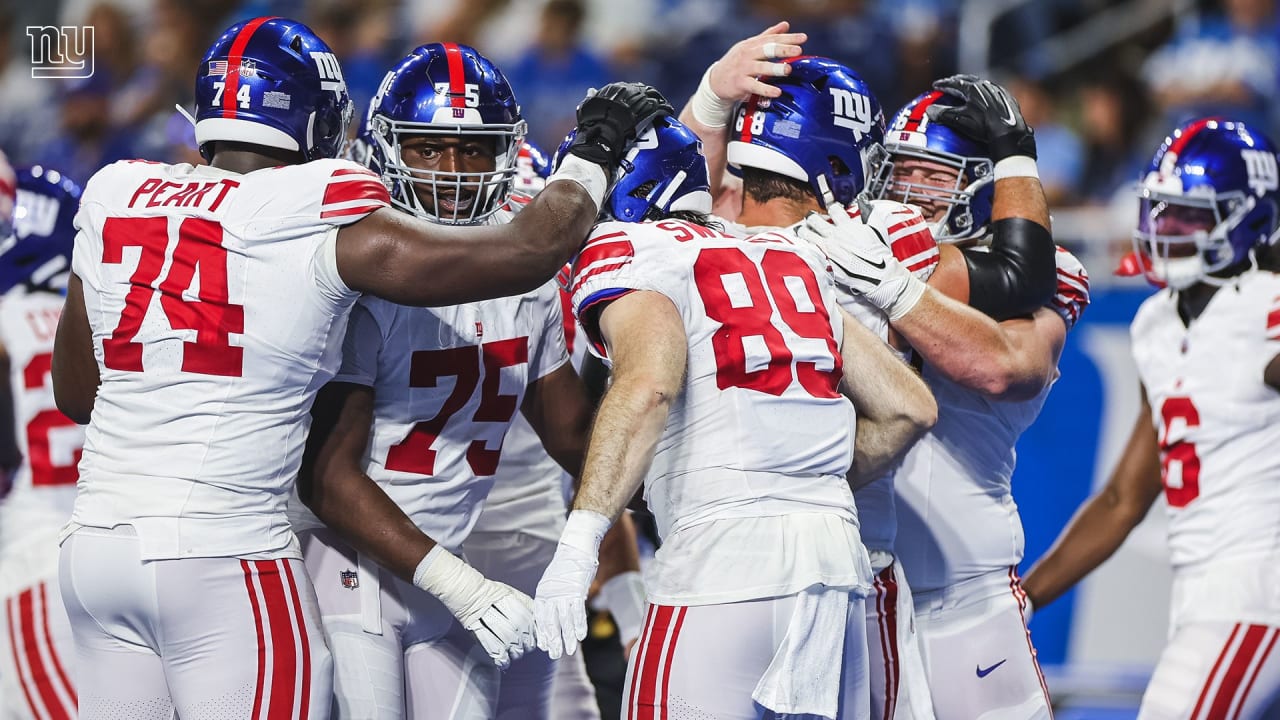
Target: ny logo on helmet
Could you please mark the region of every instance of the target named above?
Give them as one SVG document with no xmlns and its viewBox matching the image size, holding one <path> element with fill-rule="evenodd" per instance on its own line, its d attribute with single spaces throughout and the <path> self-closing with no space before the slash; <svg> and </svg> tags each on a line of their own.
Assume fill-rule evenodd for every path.
<svg viewBox="0 0 1280 720">
<path fill-rule="evenodd" d="M 1280 188 L 1280 172 L 1277 167 L 1277 159 L 1275 154 L 1264 150 L 1242 149 L 1241 154 L 1245 164 L 1248 177 L 1248 186 L 1253 190 L 1255 194 L 1260 196 L 1270 191 L 1274 191 Z"/>
<path fill-rule="evenodd" d="M 861 141 L 865 135 L 871 132 L 875 120 L 871 106 L 871 100 L 865 95 L 837 87 L 828 87 L 834 101 L 833 120 L 836 125 L 849 129 L 854 133 L 855 141 Z"/>
<path fill-rule="evenodd" d="M 310 54 L 317 67 L 317 71 L 321 81 L 321 89 L 335 91 L 340 93 L 346 88 L 339 61 L 334 53 L 314 51 Z"/>
</svg>

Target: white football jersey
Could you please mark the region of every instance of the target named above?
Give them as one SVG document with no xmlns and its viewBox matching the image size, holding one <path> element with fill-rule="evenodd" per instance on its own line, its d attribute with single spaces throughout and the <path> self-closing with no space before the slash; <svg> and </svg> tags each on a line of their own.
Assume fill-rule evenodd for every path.
<svg viewBox="0 0 1280 720">
<path fill-rule="evenodd" d="M 76 466 L 80 458 L 84 437 L 84 430 L 56 409 L 50 372 L 54 336 L 64 301 L 61 295 L 18 286 L 0 300 L 0 342 L 8 359 L 15 435 L 22 462 L 12 476 L 12 488 L 0 503 L 0 549 L 12 548 L 32 534 L 47 536 L 55 532 L 70 518 L 78 474 Z"/>
<path fill-rule="evenodd" d="M 73 521 L 64 535 L 78 526 L 135 525 L 146 559 L 275 553 L 300 556 L 284 510 L 298 470 L 315 392 L 336 372 L 347 315 L 358 294 L 343 284 L 336 267 L 336 230 L 390 204 L 386 189 L 369 170 L 344 160 L 323 160 L 238 174 L 210 167 L 127 161 L 108 165 L 93 176 L 83 192 L 72 269 L 81 279 L 102 381 L 86 435 Z"/>
<path fill-rule="evenodd" d="M 1236 559 L 1259 559 L 1280 551 L 1280 401 L 1280 393 L 1263 382 L 1264 367 L 1280 352 L 1280 274 L 1250 270 L 1218 290 L 1200 316 L 1187 328 L 1178 315 L 1176 293 L 1164 289 L 1144 302 L 1132 323 L 1132 349 L 1139 374 L 1147 394 L 1159 440 L 1168 517 L 1171 560 L 1176 569 Z"/>
<path fill-rule="evenodd" d="M 557 286 L 553 282 L 524 295 L 438 308 L 410 308 L 372 297 L 363 298 L 353 310 L 343 348 L 343 361 L 335 380 L 374 387 L 374 415 L 365 470 L 425 533 L 455 553 L 474 525 L 495 479 L 508 430 L 519 413 L 527 385 L 567 363 Z"/>
<path fill-rule="evenodd" d="M 894 542 L 895 554 L 902 559 L 913 592 L 929 592 L 966 579 L 1019 564 L 1025 551 L 1023 529 L 1010 487 L 1016 460 L 1015 443 L 1039 414 L 1051 388 L 1024 402 L 998 402 L 945 378 L 925 360 L 922 373 L 940 408 L 936 425 L 908 451 L 895 477 L 897 534 Z M 1073 255 L 1061 248 L 1057 254 L 1058 286 L 1049 307 L 1060 315 L 1070 330 L 1089 301 L 1087 272 Z"/>
<path fill-rule="evenodd" d="M 609 361 L 593 320 L 597 305 L 638 290 L 659 292 L 672 301 L 683 319 L 688 347 L 684 386 L 673 402 L 645 483 L 645 495 L 664 542 L 649 567 L 645 586 L 651 602 L 678 604 L 720 603 L 790 594 L 815 583 L 867 591 L 871 567 L 857 534 L 857 516 L 845 477 L 852 455 L 853 411 L 838 387 L 843 373 L 839 347 L 844 332 L 824 259 L 808 247 L 795 245 L 784 234 L 766 234 L 743 240 L 675 219 L 651 224 L 605 223 L 597 227 L 575 264 L 572 291 L 575 311 L 597 354 Z"/>
</svg>

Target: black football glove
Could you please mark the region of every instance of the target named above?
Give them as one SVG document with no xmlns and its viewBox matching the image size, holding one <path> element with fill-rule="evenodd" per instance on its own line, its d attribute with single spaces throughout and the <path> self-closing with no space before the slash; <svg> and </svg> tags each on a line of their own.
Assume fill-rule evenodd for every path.
<svg viewBox="0 0 1280 720">
<path fill-rule="evenodd" d="M 968 138 L 987 147 L 990 158 L 995 162 L 1014 156 L 1036 157 L 1036 147 L 1033 130 L 1026 122 L 1015 99 L 1005 88 L 976 76 L 961 74 L 939 80 L 934 83 L 935 89 L 963 100 L 963 104 L 958 106 L 931 105 L 927 112 L 930 119 L 953 129 Z"/>
<path fill-rule="evenodd" d="M 576 135 L 566 152 L 603 166 L 610 178 L 636 138 L 638 129 L 652 122 L 659 115 L 675 115 L 672 106 L 656 89 L 641 83 L 609 83 L 589 96 L 578 106 Z"/>
</svg>

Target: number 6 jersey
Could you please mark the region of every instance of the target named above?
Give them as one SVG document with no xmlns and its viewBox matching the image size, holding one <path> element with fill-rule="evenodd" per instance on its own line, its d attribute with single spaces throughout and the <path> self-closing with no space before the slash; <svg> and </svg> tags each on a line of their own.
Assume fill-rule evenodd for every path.
<svg viewBox="0 0 1280 720">
<path fill-rule="evenodd" d="M 1263 383 L 1264 368 L 1280 353 L 1280 274 L 1251 270 L 1220 287 L 1199 316 L 1187 328 L 1178 314 L 1176 293 L 1164 289 L 1144 302 L 1131 325 L 1133 355 L 1152 410 L 1152 422 L 1157 430 L 1168 511 L 1171 558 L 1174 568 L 1199 567 L 1234 559 L 1266 560 L 1280 550 L 1280 392 Z"/>
<path fill-rule="evenodd" d="M 376 175 L 348 161 L 324 160 L 239 174 L 208 167 L 126 161 L 104 167 L 87 183 L 78 217 L 72 270 L 81 278 L 101 383 L 85 439 L 75 511 L 64 537 L 78 526 L 134 525 L 146 559 L 241 556 L 263 553 L 300 558 L 284 509 L 299 467 L 315 392 L 335 373 L 348 312 L 358 296 L 338 276 L 335 253 L 337 229 L 389 204 L 388 194 Z"/>
<path fill-rule="evenodd" d="M 789 594 L 813 583 L 864 588 L 870 568 L 858 537 L 852 495 L 844 477 L 851 463 L 854 413 L 851 403 L 840 393 L 843 323 L 824 261 L 812 250 L 792 244 L 783 234 L 765 233 L 742 241 L 698 225 L 672 220 L 650 224 L 606 223 L 597 227 L 575 264 L 572 282 L 573 307 L 599 356 L 609 359 L 593 318 L 598 305 L 638 290 L 658 292 L 672 301 L 682 317 L 689 346 L 684 386 L 672 405 L 645 484 L 645 495 L 665 542 L 646 581 L 651 602 L 681 604 L 727 602 Z"/>
</svg>

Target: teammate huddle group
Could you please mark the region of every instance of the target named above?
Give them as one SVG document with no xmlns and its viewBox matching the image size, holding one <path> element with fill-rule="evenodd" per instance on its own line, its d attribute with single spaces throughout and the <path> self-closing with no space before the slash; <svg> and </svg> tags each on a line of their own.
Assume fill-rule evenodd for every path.
<svg viewBox="0 0 1280 720">
<path fill-rule="evenodd" d="M 16 235 L 0 254 L 0 335 L 11 367 L 16 434 L 24 460 L 0 513 L 0 588 L 6 616 L 0 685 L 7 718 L 582 718 L 597 714 L 576 648 L 587 632 L 586 602 L 611 611 L 629 651 L 624 718 L 1039 718 L 1053 715 L 1026 624 L 1030 614 L 1103 562 L 1165 487 L 1177 577 L 1171 639 L 1143 703 L 1142 718 L 1260 717 L 1280 686 L 1280 664 L 1269 654 L 1280 629 L 1280 456 L 1280 281 L 1266 263 L 1280 220 L 1276 148 L 1240 122 L 1202 119 L 1171 134 L 1144 179 L 1134 265 L 1168 287 L 1145 303 L 1133 327 L 1146 407 L 1113 482 L 1078 515 L 1057 547 L 1021 582 L 1022 526 L 1010 490 L 1015 443 L 1044 405 L 1066 335 L 1088 303 L 1088 274 L 1052 237 L 1031 131 L 1006 89 L 970 75 L 943 79 L 889 122 L 862 79 L 834 60 L 807 56 L 784 22 L 735 45 L 711 68 L 679 117 L 652 87 L 615 82 L 586 97 L 553 166 L 527 144 L 516 98 L 499 69 L 472 48 L 444 42 L 419 46 L 385 76 L 346 160 L 337 159 L 352 112 L 337 57 L 301 23 L 261 17 L 228 28 L 197 68 L 195 134 L 208 166 L 113 163 L 78 190 L 44 167 L 20 173 Z M 626 506 L 641 488 L 662 540 L 642 582 Z M 1217 367 L 1246 358 L 1248 372 L 1227 383 Z M 602 398 L 578 377 L 603 376 Z"/>
</svg>

